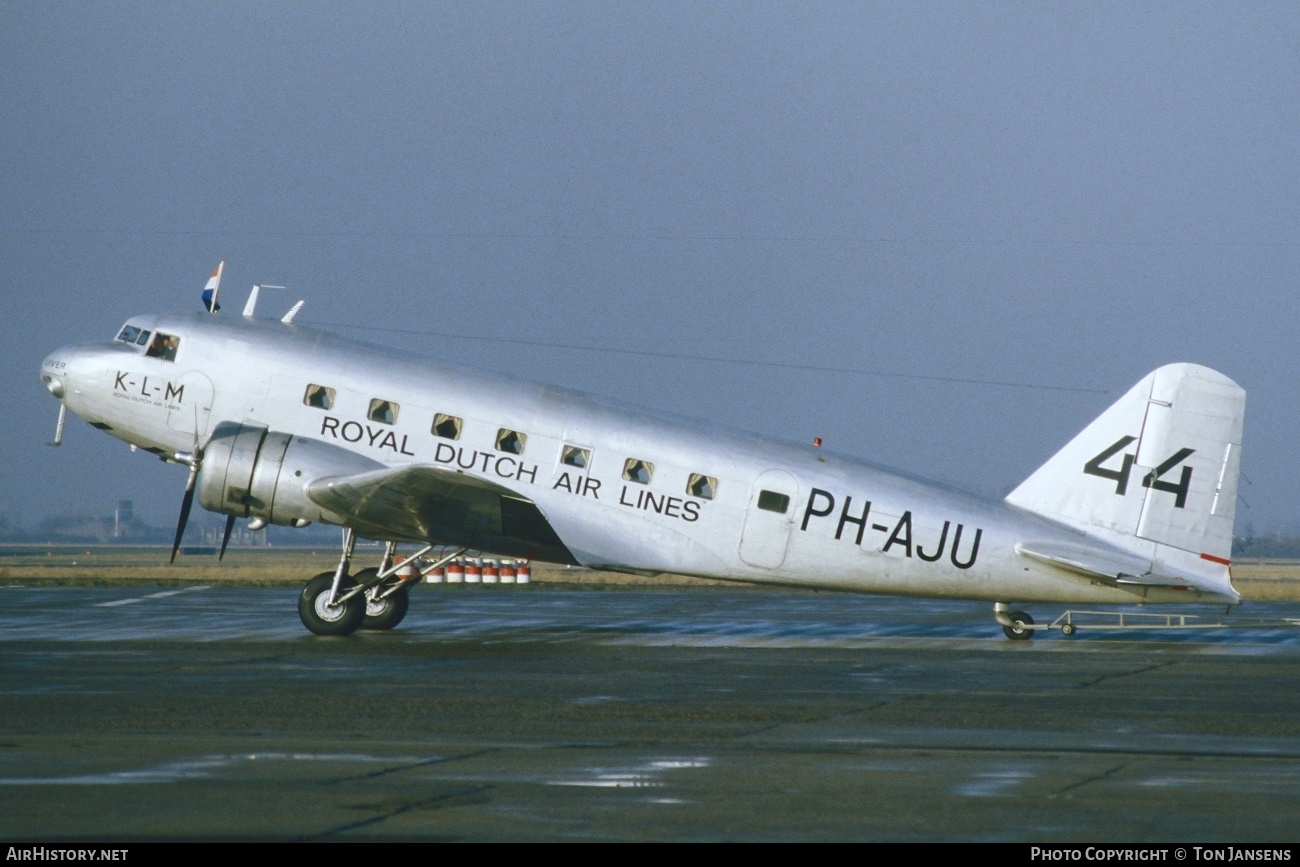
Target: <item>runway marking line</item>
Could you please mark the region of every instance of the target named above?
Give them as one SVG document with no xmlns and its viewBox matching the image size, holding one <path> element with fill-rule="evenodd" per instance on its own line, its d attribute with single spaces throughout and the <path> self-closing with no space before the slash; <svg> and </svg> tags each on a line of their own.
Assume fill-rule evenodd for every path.
<svg viewBox="0 0 1300 867">
<path fill-rule="evenodd" d="M 136 603 L 151 599 L 157 599 L 175 596 L 180 594 L 202 590 L 209 589 L 209 585 L 204 585 L 167 591 L 162 591 L 141 597 L 136 597 L 118 600 L 102 603 L 97 603 L 94 607 L 114 607 Z"/>
</svg>

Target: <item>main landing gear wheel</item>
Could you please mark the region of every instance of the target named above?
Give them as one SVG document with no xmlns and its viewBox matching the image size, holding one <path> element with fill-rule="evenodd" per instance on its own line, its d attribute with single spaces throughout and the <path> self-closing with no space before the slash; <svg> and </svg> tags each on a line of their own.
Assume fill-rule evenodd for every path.
<svg viewBox="0 0 1300 867">
<path fill-rule="evenodd" d="M 323 572 L 311 579 L 307 584 L 301 594 L 298 607 L 301 620 L 310 631 L 318 635 L 335 636 L 349 635 L 360 627 L 366 615 L 366 604 L 363 596 L 359 595 L 340 604 L 330 605 L 329 600 L 335 572 Z M 345 576 L 340 586 L 341 592 L 355 586 L 355 581 Z"/>
<path fill-rule="evenodd" d="M 409 605 L 408 589 L 404 589 L 382 598 L 371 597 L 385 588 L 383 584 L 365 593 L 365 614 L 361 628 L 371 630 L 387 630 L 395 628 L 406 616 Z M 357 573 L 354 577 L 357 584 L 366 584 L 378 575 L 378 569 L 369 568 Z"/>
<path fill-rule="evenodd" d="M 1031 639 L 1034 632 L 1033 628 L 1034 620 L 1026 613 L 1017 611 L 1008 613 L 1011 624 L 1003 626 L 1004 633 L 1008 639 L 1022 641 Z"/>
</svg>

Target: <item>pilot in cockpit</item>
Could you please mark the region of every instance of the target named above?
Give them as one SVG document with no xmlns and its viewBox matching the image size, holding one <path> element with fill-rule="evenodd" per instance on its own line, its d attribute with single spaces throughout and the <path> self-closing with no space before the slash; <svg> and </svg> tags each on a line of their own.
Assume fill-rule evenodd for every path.
<svg viewBox="0 0 1300 867">
<path fill-rule="evenodd" d="M 146 356 L 159 358 L 166 361 L 174 361 L 179 344 L 179 338 L 174 335 L 168 335 L 158 332 L 146 352 Z"/>
</svg>

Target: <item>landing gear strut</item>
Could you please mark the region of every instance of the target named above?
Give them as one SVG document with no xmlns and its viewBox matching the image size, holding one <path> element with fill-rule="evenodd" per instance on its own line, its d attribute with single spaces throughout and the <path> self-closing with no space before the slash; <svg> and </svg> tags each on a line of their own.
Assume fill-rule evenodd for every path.
<svg viewBox="0 0 1300 867">
<path fill-rule="evenodd" d="M 394 564 L 397 544 L 388 542 L 379 568 L 368 568 L 357 573 L 354 577 L 357 582 L 371 587 L 365 593 L 365 614 L 361 629 L 386 630 L 395 628 L 404 619 L 409 607 L 409 585 L 400 577 L 390 575 L 381 581 L 380 572 L 389 573 Z"/>
<path fill-rule="evenodd" d="M 311 632 L 320 635 L 348 635 L 360 628 L 384 630 L 395 628 L 404 618 L 409 606 L 408 591 L 420 576 L 463 554 L 466 549 L 461 548 L 438 559 L 412 580 L 396 575 L 400 566 L 395 563 L 396 543 L 388 542 L 379 568 L 368 568 L 348 576 L 357 536 L 350 527 L 344 530 L 343 552 L 336 570 L 319 574 L 309 581 L 302 593 L 299 602 L 300 619 Z M 407 559 L 413 561 L 431 551 L 434 545 L 427 545 Z"/>
</svg>

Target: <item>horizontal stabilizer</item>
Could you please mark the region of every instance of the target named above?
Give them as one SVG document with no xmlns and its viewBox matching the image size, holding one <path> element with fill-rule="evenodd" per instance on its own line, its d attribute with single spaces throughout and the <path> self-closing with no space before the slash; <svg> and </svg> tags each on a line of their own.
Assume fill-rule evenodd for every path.
<svg viewBox="0 0 1300 867">
<path fill-rule="evenodd" d="M 1096 577 L 1115 582 L 1147 575 L 1151 571 L 1152 563 L 1150 559 L 1114 550 L 1107 550 L 1085 545 L 1073 545 L 1066 543 L 1029 542 L 1017 544 L 1016 549 L 1018 553 L 1036 560 L 1058 566 L 1089 577 Z"/>
<path fill-rule="evenodd" d="M 1099 580 L 1115 585 L 1160 587 L 1189 589 L 1212 595 L 1234 602 L 1239 600 L 1239 594 L 1232 588 L 1226 564 L 1213 559 L 1192 558 L 1184 552 L 1161 546 L 1157 549 L 1165 554 L 1166 558 L 1153 559 L 1099 545 L 1052 542 L 1024 542 L 1015 547 L 1019 554 L 1094 580 Z"/>
</svg>

